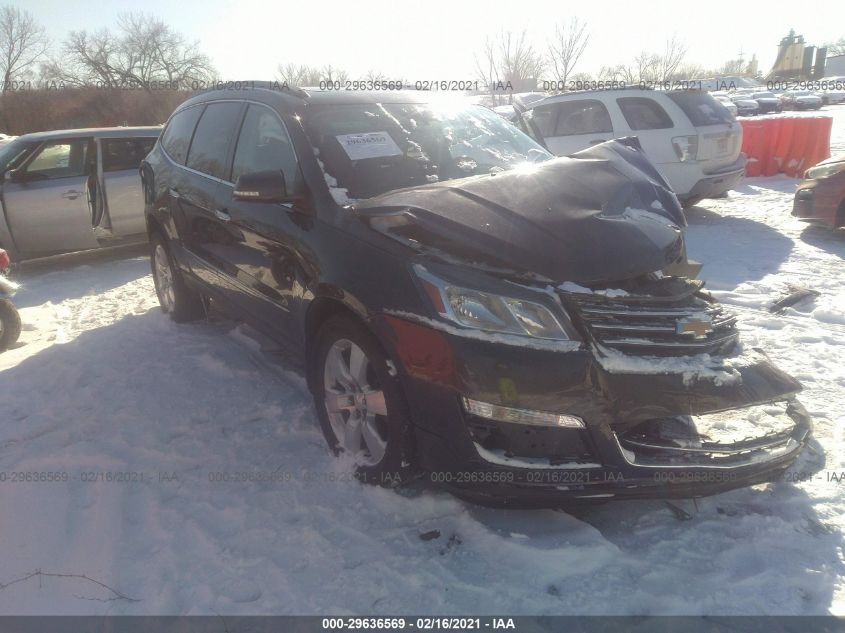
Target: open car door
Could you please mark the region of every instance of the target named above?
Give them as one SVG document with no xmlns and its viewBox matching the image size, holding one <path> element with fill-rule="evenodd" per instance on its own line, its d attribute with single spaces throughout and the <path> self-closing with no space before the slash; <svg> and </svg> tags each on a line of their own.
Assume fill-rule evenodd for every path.
<svg viewBox="0 0 845 633">
<path fill-rule="evenodd" d="M 8 173 L 3 186 L 3 201 L 9 228 L 20 256 L 28 258 L 99 247 L 92 230 L 92 211 L 89 201 L 89 181 L 94 169 L 94 144 L 89 138 L 46 141 L 21 167 Z"/>
<path fill-rule="evenodd" d="M 156 137 L 126 137 L 124 138 L 106 138 L 98 139 L 99 156 L 98 165 L 99 181 L 102 185 L 102 194 L 100 198 L 100 205 L 94 216 L 97 236 L 102 239 L 114 238 L 118 239 L 146 233 L 142 184 L 139 171 L 140 164 L 152 148 L 156 141 Z"/>
</svg>

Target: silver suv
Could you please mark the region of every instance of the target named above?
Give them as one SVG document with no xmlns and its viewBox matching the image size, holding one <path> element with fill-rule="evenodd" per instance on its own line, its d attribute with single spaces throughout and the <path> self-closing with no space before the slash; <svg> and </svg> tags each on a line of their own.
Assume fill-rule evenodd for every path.
<svg viewBox="0 0 845 633">
<path fill-rule="evenodd" d="M 682 203 L 688 206 L 704 198 L 719 196 L 733 187 L 744 175 L 746 157 L 741 153 L 742 129 L 728 110 L 708 93 L 695 90 L 663 91 L 640 89 L 615 89 L 565 93 L 550 97 L 534 104 L 522 114 L 526 130 L 542 140 L 550 151 L 559 156 L 569 155 L 595 144 L 614 138 L 636 136 L 646 154 L 668 182 Z"/>
</svg>

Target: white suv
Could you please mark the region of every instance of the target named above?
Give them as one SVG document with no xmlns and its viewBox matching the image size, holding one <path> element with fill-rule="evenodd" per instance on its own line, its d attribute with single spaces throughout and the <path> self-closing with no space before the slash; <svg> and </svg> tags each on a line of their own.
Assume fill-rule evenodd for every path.
<svg viewBox="0 0 845 633">
<path fill-rule="evenodd" d="M 550 151 L 559 156 L 569 155 L 594 144 L 614 138 L 637 136 L 646 154 L 669 183 L 683 204 L 689 206 L 704 198 L 719 196 L 733 187 L 744 175 L 746 157 L 741 153 L 742 129 L 727 109 L 708 93 L 694 90 L 658 91 L 643 89 L 617 89 L 566 93 L 546 98 L 522 113 L 522 122 L 526 130 L 544 143 Z"/>
</svg>

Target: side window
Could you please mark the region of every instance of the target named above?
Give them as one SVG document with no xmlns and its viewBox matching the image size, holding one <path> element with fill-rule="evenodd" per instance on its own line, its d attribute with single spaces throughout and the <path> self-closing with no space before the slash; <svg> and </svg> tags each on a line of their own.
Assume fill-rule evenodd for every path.
<svg viewBox="0 0 845 633">
<path fill-rule="evenodd" d="M 226 161 L 231 140 L 236 133 L 242 102 L 221 102 L 208 105 L 198 123 L 187 157 L 186 166 L 199 171 L 221 179 L 226 179 L 228 168 Z"/>
<path fill-rule="evenodd" d="M 238 177 L 246 173 L 269 170 L 279 170 L 283 172 L 288 190 L 295 191 L 300 185 L 297 159 L 289 136 L 283 123 L 273 111 L 264 107 L 250 104 L 238 140 L 233 163 L 231 181 L 237 182 Z"/>
<path fill-rule="evenodd" d="M 553 136 L 567 136 L 585 134 L 612 133 L 613 129 L 609 113 L 603 103 L 597 100 L 575 100 L 558 104 L 558 117 Z"/>
<path fill-rule="evenodd" d="M 544 138 L 554 136 L 554 132 L 557 120 L 558 104 L 547 104 L 538 106 L 530 110 L 530 118 L 540 135 Z"/>
<path fill-rule="evenodd" d="M 125 139 L 112 139 L 102 140 L 102 154 L 103 172 L 110 172 L 126 170 L 137 170 L 141 162 L 149 152 L 154 144 L 155 139 L 145 138 L 129 138 Z"/>
<path fill-rule="evenodd" d="M 643 97 L 626 97 L 616 99 L 626 121 L 632 130 L 666 129 L 674 127 L 672 119 L 658 103 L 652 99 Z"/>
<path fill-rule="evenodd" d="M 86 175 L 87 161 L 89 146 L 88 140 L 75 140 L 73 141 L 60 141 L 48 143 L 41 148 L 30 162 L 26 169 L 27 173 L 34 173 L 50 179 Z"/>
<path fill-rule="evenodd" d="M 164 150 L 176 163 L 184 165 L 191 139 L 197 122 L 203 110 L 202 106 L 196 106 L 180 111 L 172 117 L 162 137 L 161 143 Z"/>
</svg>

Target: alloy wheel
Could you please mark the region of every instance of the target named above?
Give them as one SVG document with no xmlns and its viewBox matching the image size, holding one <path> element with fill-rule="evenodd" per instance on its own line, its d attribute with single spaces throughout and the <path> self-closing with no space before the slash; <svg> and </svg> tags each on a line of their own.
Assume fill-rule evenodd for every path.
<svg viewBox="0 0 845 633">
<path fill-rule="evenodd" d="M 371 364 L 361 347 L 347 339 L 338 339 L 329 349 L 324 362 L 324 400 L 330 424 L 340 446 L 346 452 L 354 455 L 366 466 L 377 465 L 383 458 L 387 448 L 387 410 L 384 392 L 379 386 Z"/>
</svg>

